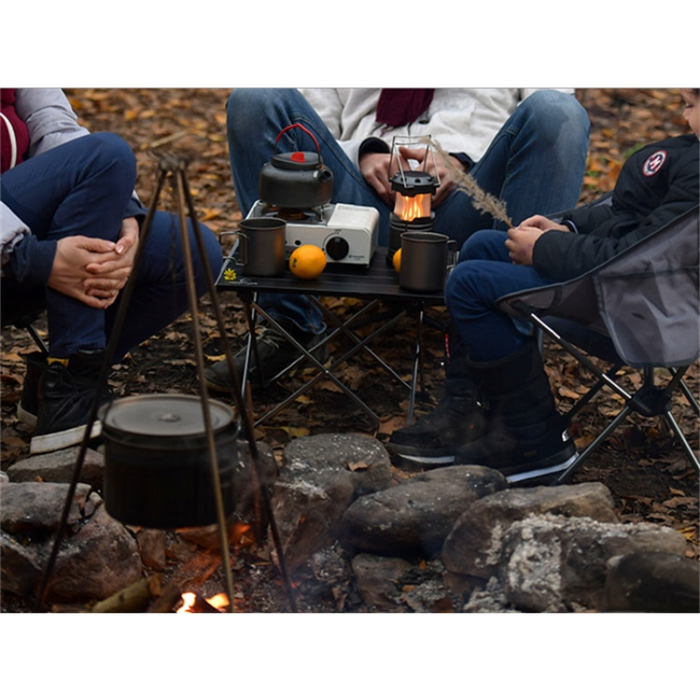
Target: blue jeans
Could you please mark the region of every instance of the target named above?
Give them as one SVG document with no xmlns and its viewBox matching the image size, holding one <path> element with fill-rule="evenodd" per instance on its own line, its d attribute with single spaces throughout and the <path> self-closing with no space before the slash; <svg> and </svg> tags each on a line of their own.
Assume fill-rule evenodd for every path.
<svg viewBox="0 0 700 700">
<path fill-rule="evenodd" d="M 587 156 L 590 126 L 586 112 L 573 96 L 554 91 L 540 91 L 524 100 L 502 127 L 481 160 L 473 166 L 471 173 L 482 188 L 507 202 L 509 216 L 515 224 L 535 213 L 547 214 L 576 206 L 581 189 Z M 276 145 L 275 140 L 281 129 L 293 123 L 301 123 L 317 137 L 324 162 L 334 174 L 333 201 L 374 207 L 380 212 L 379 243 L 387 246 L 390 210 L 367 183 L 305 98 L 294 89 L 235 89 L 227 101 L 227 129 L 231 167 L 235 191 L 244 217 L 258 198 L 259 172 L 275 151 L 315 150 L 315 145 L 301 129 L 289 129 Z M 455 190 L 435 211 L 434 229 L 462 244 L 476 230 L 503 226 L 474 209 L 467 194 Z M 277 321 L 284 319 L 307 332 L 320 332 L 325 328 L 321 313 L 302 296 L 261 295 L 261 302 Z"/>
<path fill-rule="evenodd" d="M 473 362 L 490 363 L 515 354 L 527 341 L 530 327 L 497 309 L 495 301 L 507 294 L 552 284 L 554 280 L 538 273 L 533 267 L 513 264 L 510 260 L 505 243 L 507 236 L 506 232 L 494 230 L 481 230 L 472 235 L 462 247 L 458 263 L 448 278 L 445 291 L 448 312 L 464 346 L 468 357 Z"/>
<path fill-rule="evenodd" d="M 2 175 L 2 198 L 28 226 L 40 241 L 56 240 L 76 234 L 116 241 L 136 180 L 136 163 L 133 153 L 124 140 L 113 134 L 91 134 L 62 145 L 24 162 Z M 131 302 L 113 360 L 118 360 L 129 350 L 165 327 L 188 308 L 178 218 L 163 212 L 156 212 L 143 252 L 141 267 L 133 272 L 137 277 Z M 105 348 L 116 316 L 119 300 L 106 310 L 91 308 L 79 301 L 47 287 L 45 291 L 50 350 L 55 357 L 68 357 L 77 351 Z M 215 275 L 223 263 L 220 245 L 212 232 L 200 225 L 210 266 Z M 206 292 L 206 279 L 194 238 L 192 224 L 188 221 L 198 294 Z M 13 295 L 25 293 L 28 298 L 36 296 L 36 284 L 13 280 Z"/>
</svg>

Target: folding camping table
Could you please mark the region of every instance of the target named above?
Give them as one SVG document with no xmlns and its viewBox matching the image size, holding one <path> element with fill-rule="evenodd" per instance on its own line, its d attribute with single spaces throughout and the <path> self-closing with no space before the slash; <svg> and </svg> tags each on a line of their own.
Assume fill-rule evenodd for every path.
<svg viewBox="0 0 700 700">
<path fill-rule="evenodd" d="M 217 291 L 235 291 L 243 302 L 250 331 L 243 371 L 242 385 L 246 386 L 251 356 L 256 357 L 257 349 L 254 328 L 260 316 L 294 345 L 302 354 L 275 377 L 268 378 L 258 375 L 263 385 L 284 374 L 305 359 L 320 371 L 255 422 L 257 426 L 280 411 L 324 377 L 334 382 L 343 392 L 378 424 L 379 417 L 359 396 L 339 379 L 335 371 L 359 350 L 364 350 L 409 392 L 408 421 L 412 423 L 419 373 L 422 381 L 422 356 L 423 328 L 427 321 L 426 308 L 444 305 L 444 290 L 433 292 L 412 292 L 399 287 L 397 273 L 386 263 L 387 249 L 381 247 L 376 250 L 369 265 L 329 264 L 318 278 L 311 280 L 299 279 L 288 270 L 280 277 L 254 277 L 244 275 L 238 256 L 236 245 L 225 260 L 216 282 Z M 317 347 L 305 348 L 266 312 L 258 302 L 260 293 L 302 294 L 322 312 L 330 330 L 323 343 L 342 333 L 350 342 L 350 348 L 325 367 L 313 354 Z M 407 382 L 386 362 L 369 347 L 370 342 L 387 331 L 408 313 L 416 316 L 414 353 L 411 382 Z M 362 307 L 344 320 L 321 302 L 320 297 L 346 297 L 367 301 Z M 364 323 L 370 323 L 370 314 L 383 302 L 388 308 L 381 316 L 378 326 L 363 338 L 354 331 Z"/>
</svg>

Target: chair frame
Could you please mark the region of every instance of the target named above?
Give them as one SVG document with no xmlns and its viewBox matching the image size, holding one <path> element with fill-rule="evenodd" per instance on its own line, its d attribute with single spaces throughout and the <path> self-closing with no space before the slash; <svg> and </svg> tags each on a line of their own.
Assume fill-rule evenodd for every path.
<svg viewBox="0 0 700 700">
<path fill-rule="evenodd" d="M 549 338 L 572 356 L 596 377 L 596 383 L 574 405 L 565 415 L 568 421 L 595 397 L 606 386 L 626 402 L 623 409 L 579 455 L 572 464 L 553 481 L 552 485 L 566 483 L 612 433 L 633 413 L 649 417 L 661 416 L 670 428 L 693 467 L 700 472 L 700 461 L 680 427 L 670 408 L 671 398 L 678 391 L 682 392 L 695 414 L 700 417 L 700 404 L 684 380 L 685 373 L 697 360 L 700 353 L 696 345 L 679 363 L 655 360 L 633 360 L 626 356 L 619 337 L 613 338 L 614 332 L 603 312 L 597 276 L 647 244 L 645 250 L 654 250 L 655 241 L 666 235 L 674 235 L 674 230 L 690 231 L 697 222 L 699 207 L 695 207 L 597 268 L 574 280 L 506 295 L 496 302 L 502 311 L 522 321 L 530 321 L 536 335 Z M 578 338 L 576 346 L 556 322 L 563 320 L 585 330 L 584 337 L 602 339 L 616 343 L 612 352 L 597 354 Z M 644 376 L 643 385 L 633 393 L 626 390 L 616 378 L 622 368 L 627 366 L 641 368 Z M 697 246 L 685 242 L 692 253 L 683 253 L 682 270 L 692 268 L 695 278 L 698 273 Z M 654 369 L 665 368 L 671 373 L 671 379 L 664 384 L 657 384 Z M 564 287 L 581 293 L 576 305 L 564 295 Z M 603 370 L 591 359 L 591 355 L 608 362 L 609 367 Z M 691 303 L 695 315 L 698 301 Z M 667 338 L 660 329 L 658 337 Z"/>
<path fill-rule="evenodd" d="M 655 383 L 654 368 L 645 368 L 643 386 L 631 395 L 615 378 L 619 371 L 625 366 L 624 362 L 615 363 L 611 368 L 604 370 L 592 361 L 589 356 L 567 340 L 543 320 L 533 312 L 528 317 L 535 327 L 574 357 L 597 378 L 597 382 L 574 405 L 565 415 L 569 422 L 585 406 L 606 386 L 625 401 L 625 405 L 621 411 L 585 449 L 581 452 L 573 463 L 553 481 L 552 485 L 568 483 L 573 475 L 624 421 L 634 412 L 647 417 L 662 416 L 677 439 L 693 467 L 700 472 L 700 461 L 687 440 L 669 406 L 674 393 L 678 388 L 685 395 L 696 415 L 700 417 L 700 405 L 683 379 L 690 365 L 676 368 L 668 368 L 672 375 L 671 381 L 662 386 Z"/>
</svg>

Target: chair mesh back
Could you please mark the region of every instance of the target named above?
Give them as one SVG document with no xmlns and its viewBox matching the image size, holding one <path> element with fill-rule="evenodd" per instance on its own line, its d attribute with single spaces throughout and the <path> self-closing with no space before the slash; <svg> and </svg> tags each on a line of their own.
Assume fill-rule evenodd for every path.
<svg viewBox="0 0 700 700">
<path fill-rule="evenodd" d="M 602 317 L 619 354 L 629 364 L 636 367 L 653 366 L 671 367 L 688 365 L 700 357 L 700 291 L 698 273 L 698 262 L 700 243 L 697 207 L 693 213 L 682 217 L 608 263 L 593 276 Z"/>
<path fill-rule="evenodd" d="M 699 216 L 700 207 L 696 207 L 584 276 L 562 283 L 509 295 L 499 300 L 499 308 L 512 315 L 526 319 L 532 312 L 539 317 L 552 316 L 568 319 L 610 336 L 617 352 L 626 363 L 634 367 L 676 367 L 690 364 L 700 357 L 700 291 L 698 269 L 700 245 Z"/>
</svg>

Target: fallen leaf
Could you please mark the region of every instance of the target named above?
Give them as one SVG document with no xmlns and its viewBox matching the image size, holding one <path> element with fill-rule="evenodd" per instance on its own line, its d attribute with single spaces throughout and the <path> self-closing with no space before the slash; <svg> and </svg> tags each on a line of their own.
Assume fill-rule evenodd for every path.
<svg viewBox="0 0 700 700">
<path fill-rule="evenodd" d="M 370 466 L 363 460 L 355 463 L 350 463 L 346 462 L 346 465 L 349 470 L 353 472 L 360 470 L 370 469 Z"/>
</svg>

